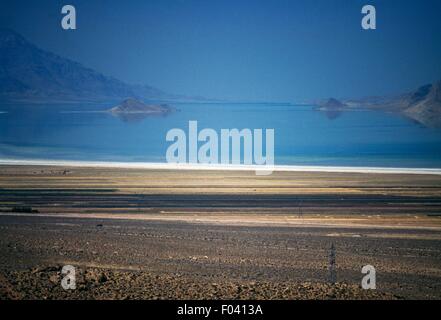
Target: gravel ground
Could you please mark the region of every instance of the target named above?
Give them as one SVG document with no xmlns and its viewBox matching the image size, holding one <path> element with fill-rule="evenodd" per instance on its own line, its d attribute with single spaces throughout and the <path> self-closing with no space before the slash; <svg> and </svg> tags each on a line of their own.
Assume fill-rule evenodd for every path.
<svg viewBox="0 0 441 320">
<path fill-rule="evenodd" d="M 40 166 L 0 166 L 0 298 L 9 299 L 249 299 L 441 299 L 441 175 L 302 172 L 276 172 L 269 176 L 256 176 L 254 172 L 161 170 Z M 68 264 L 76 267 L 78 279 L 76 290 L 66 291 L 61 288 L 61 267 Z M 376 268 L 377 290 L 361 290 L 362 267 L 369 264 Z M 337 284 L 329 284 L 329 258 L 331 245 L 335 247 L 335 265 Z"/>
<path fill-rule="evenodd" d="M 441 295 L 441 241 L 436 238 L 438 231 L 405 229 L 358 228 L 264 227 L 230 226 L 171 222 L 81 218 L 0 216 L 0 274 L 1 298 L 35 299 L 265 299 L 439 299 Z M 66 291 L 61 288 L 60 268 L 67 264 L 77 267 L 78 285 L 76 290 Z M 366 291 L 360 288 L 362 266 L 368 264 L 375 266 L 377 273 L 377 290 Z M 337 285 L 328 284 L 329 253 L 331 244 L 335 245 Z"/>
<path fill-rule="evenodd" d="M 280 300 L 291 299 L 396 299 L 399 297 L 381 292 L 362 290 L 358 285 L 343 283 L 330 284 L 324 283 L 261 282 L 253 281 L 235 281 L 223 280 L 216 282 L 191 278 L 180 274 L 164 274 L 160 275 L 142 271 L 119 271 L 97 268 L 76 268 L 76 290 L 65 290 L 59 285 L 63 276 L 60 272 L 62 265 L 52 267 L 40 268 L 24 271 L 3 272 L 2 277 L 3 281 L 0 293 L 0 299 L 50 299 L 54 300 L 63 299 L 152 299 L 228 299 L 232 300 L 253 299 L 276 299 Z"/>
</svg>

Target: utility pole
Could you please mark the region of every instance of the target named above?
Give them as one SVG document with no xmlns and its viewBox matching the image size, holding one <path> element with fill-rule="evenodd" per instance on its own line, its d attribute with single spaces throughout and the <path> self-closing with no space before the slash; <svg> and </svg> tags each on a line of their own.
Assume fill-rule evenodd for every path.
<svg viewBox="0 0 441 320">
<path fill-rule="evenodd" d="M 331 245 L 329 259 L 329 283 L 334 284 L 336 283 L 336 258 L 335 247 L 333 243 Z"/>
</svg>

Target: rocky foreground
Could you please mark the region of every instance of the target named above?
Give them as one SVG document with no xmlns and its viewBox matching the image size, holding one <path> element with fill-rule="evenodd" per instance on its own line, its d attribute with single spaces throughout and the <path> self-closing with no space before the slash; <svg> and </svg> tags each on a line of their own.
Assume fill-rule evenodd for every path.
<svg viewBox="0 0 441 320">
<path fill-rule="evenodd" d="M 0 296 L 4 299 L 401 299 L 441 299 L 441 176 L 430 175 L 276 172 L 269 177 L 258 177 L 252 172 L 227 172 L 179 171 L 13 166 L 2 166 L 0 171 Z M 61 267 L 69 264 L 77 268 L 77 289 L 66 292 L 61 286 Z M 377 290 L 361 290 L 362 267 L 367 265 L 375 266 Z M 331 252 L 335 254 L 336 285 L 328 284 Z"/>
<path fill-rule="evenodd" d="M 277 299 L 281 300 L 290 299 L 298 300 L 305 299 L 395 299 L 400 297 L 372 290 L 362 290 L 358 285 L 343 283 L 330 284 L 306 282 L 302 283 L 282 283 L 247 281 L 238 282 L 228 281 L 197 281 L 181 274 L 163 275 L 140 271 L 118 271 L 109 269 L 93 268 L 77 268 L 76 290 L 64 290 L 61 285 L 62 276 L 61 272 L 62 266 L 43 267 L 22 271 L 3 271 L 0 276 L 0 299 L 151 299 Z"/>
</svg>

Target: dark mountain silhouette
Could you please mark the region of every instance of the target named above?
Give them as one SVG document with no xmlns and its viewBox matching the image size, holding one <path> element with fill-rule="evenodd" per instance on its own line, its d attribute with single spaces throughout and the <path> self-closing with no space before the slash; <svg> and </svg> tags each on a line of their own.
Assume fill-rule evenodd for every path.
<svg viewBox="0 0 441 320">
<path fill-rule="evenodd" d="M 427 127 L 441 128 L 441 81 L 436 82 L 436 83 L 424 85 L 413 91 L 396 97 L 379 99 L 372 101 L 364 101 L 363 106 L 379 110 L 394 112 L 399 112 L 407 117 L 420 123 Z"/>
<path fill-rule="evenodd" d="M 441 127 L 441 80 L 439 82 L 419 88 L 417 91 L 410 95 L 408 99 L 408 105 L 404 110 L 404 114 L 409 117 L 429 127 Z"/>
<path fill-rule="evenodd" d="M 427 127 L 437 128 L 441 128 L 441 80 L 435 83 L 424 85 L 413 91 L 408 93 L 393 97 L 372 97 L 352 100 L 348 100 L 341 102 L 335 99 L 329 99 L 326 103 L 317 103 L 317 109 L 321 111 L 342 111 L 360 108 L 399 113 Z"/>
<path fill-rule="evenodd" d="M 0 29 L 0 99 L 32 102 L 69 101 L 110 101 L 119 100 L 129 97 L 133 97 L 146 100 L 175 100 L 186 97 L 167 94 L 150 86 L 130 85 L 114 78 L 105 76 L 76 62 L 61 57 L 57 55 L 40 49 L 12 30 L 6 29 Z"/>
</svg>

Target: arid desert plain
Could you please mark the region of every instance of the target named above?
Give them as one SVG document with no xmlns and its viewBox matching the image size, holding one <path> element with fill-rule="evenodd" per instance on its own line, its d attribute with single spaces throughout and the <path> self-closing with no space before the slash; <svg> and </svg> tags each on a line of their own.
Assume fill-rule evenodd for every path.
<svg viewBox="0 0 441 320">
<path fill-rule="evenodd" d="M 21 165 L 0 165 L 0 298 L 5 299 L 441 299 L 441 176 L 428 174 L 370 173 L 278 172 L 268 176 L 256 176 L 254 171 L 165 170 Z M 76 267 L 76 290 L 66 290 L 61 287 L 61 270 L 66 264 Z M 361 288 L 362 268 L 371 264 L 376 270 L 376 290 L 365 290 Z M 331 246 L 335 247 L 335 283 L 330 282 Z"/>
</svg>

